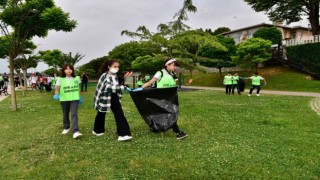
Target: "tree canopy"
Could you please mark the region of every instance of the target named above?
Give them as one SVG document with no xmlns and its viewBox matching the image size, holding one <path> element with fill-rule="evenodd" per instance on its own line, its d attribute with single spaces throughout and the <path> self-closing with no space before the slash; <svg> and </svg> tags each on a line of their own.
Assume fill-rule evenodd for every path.
<svg viewBox="0 0 320 180">
<path fill-rule="evenodd" d="M 259 37 L 266 40 L 269 40 L 273 43 L 271 44 L 276 44 L 281 45 L 282 43 L 282 34 L 280 30 L 279 30 L 275 27 L 269 27 L 271 28 L 266 27 L 264 28 L 262 28 L 256 31 L 253 35 L 254 38 Z"/>
<path fill-rule="evenodd" d="M 246 2 L 256 11 L 259 12 L 263 11 L 267 13 L 272 21 L 276 22 L 281 21 L 286 21 L 289 25 L 289 23 L 301 21 L 302 17 L 306 16 L 309 21 L 311 25 L 311 30 L 314 35 L 320 35 L 319 17 L 319 13 L 320 1 L 318 0 L 279 0 L 243 0 Z"/>
<path fill-rule="evenodd" d="M 263 38 L 251 38 L 239 44 L 235 56 L 231 56 L 234 63 L 243 67 L 256 68 L 256 72 L 258 69 L 258 64 L 270 59 L 271 57 L 271 53 L 269 53 L 272 44 L 271 41 L 262 39 Z"/>
</svg>

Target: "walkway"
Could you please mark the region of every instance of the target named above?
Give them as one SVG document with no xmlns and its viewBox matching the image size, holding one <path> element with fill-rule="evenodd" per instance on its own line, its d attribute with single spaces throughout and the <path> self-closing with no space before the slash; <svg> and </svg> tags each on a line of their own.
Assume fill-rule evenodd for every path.
<svg viewBox="0 0 320 180">
<path fill-rule="evenodd" d="M 263 89 L 260 94 L 265 94 L 282 95 L 297 96 L 301 96 L 316 97 L 320 98 L 320 93 L 306 92 L 301 92 L 283 91 L 265 90 Z M 191 86 L 182 86 L 182 88 L 192 89 L 205 90 L 212 90 L 225 91 L 225 88 L 213 87 L 209 87 Z M 245 93 L 248 94 L 248 90 L 247 89 Z"/>
</svg>

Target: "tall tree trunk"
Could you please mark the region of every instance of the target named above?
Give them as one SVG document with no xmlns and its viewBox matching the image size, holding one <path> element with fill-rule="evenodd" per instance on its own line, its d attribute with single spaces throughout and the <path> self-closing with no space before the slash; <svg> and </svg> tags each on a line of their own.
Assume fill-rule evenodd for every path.
<svg viewBox="0 0 320 180">
<path fill-rule="evenodd" d="M 14 58 L 11 54 L 9 57 L 10 74 L 9 78 L 10 80 L 11 96 L 12 110 L 15 111 L 17 110 L 17 106 L 16 95 L 14 81 Z"/>
<path fill-rule="evenodd" d="M 310 7 L 309 16 L 308 18 L 311 26 L 311 30 L 313 35 L 319 35 L 320 33 L 319 15 L 319 3 L 311 3 L 310 1 Z"/>
<path fill-rule="evenodd" d="M 22 69 L 23 71 L 23 77 L 24 83 L 23 90 L 26 91 L 28 90 L 28 85 L 27 74 L 27 70 L 29 70 L 24 68 Z"/>
</svg>

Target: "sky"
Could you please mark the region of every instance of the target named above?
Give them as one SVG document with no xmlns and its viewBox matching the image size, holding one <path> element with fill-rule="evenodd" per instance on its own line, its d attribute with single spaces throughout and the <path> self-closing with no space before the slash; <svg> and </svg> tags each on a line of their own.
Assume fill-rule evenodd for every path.
<svg viewBox="0 0 320 180">
<path fill-rule="evenodd" d="M 69 13 L 71 18 L 77 21 L 78 25 L 71 33 L 50 31 L 46 38 L 34 38 L 33 41 L 38 47 L 36 51 L 58 49 L 65 53 L 79 53 L 86 56 L 80 62 L 76 64 L 76 67 L 86 63 L 93 59 L 105 56 L 116 46 L 134 39 L 125 36 L 121 36 L 121 31 L 126 30 L 135 31 L 138 26 L 144 25 L 155 33 L 157 26 L 161 23 L 166 23 L 173 20 L 174 14 L 183 6 L 183 0 L 119 0 L 115 1 L 97 0 L 55 0 L 56 6 L 61 7 L 64 11 Z M 203 28 L 204 29 L 211 28 L 213 31 L 219 27 L 228 27 L 232 30 L 261 23 L 272 23 L 264 13 L 257 13 L 248 5 L 242 0 L 193 0 L 193 3 L 198 9 L 196 13 L 189 13 L 189 21 L 185 22 L 193 29 Z M 9 72 L 7 59 L 0 59 L 0 73 Z M 39 63 L 38 67 L 29 69 L 28 72 L 44 71 L 49 67 L 43 63 Z M 301 25 L 306 27 L 308 23 L 305 20 L 289 26 Z"/>
</svg>

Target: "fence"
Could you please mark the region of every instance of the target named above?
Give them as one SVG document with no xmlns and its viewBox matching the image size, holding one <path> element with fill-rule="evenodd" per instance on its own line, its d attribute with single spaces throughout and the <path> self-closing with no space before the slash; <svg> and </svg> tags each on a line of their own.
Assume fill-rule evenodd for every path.
<svg viewBox="0 0 320 180">
<path fill-rule="evenodd" d="M 291 46 L 303 44 L 314 43 L 320 42 L 320 35 L 314 35 L 316 36 L 311 36 L 307 39 L 295 39 L 285 40 L 283 41 L 283 45 L 287 46 Z"/>
</svg>

